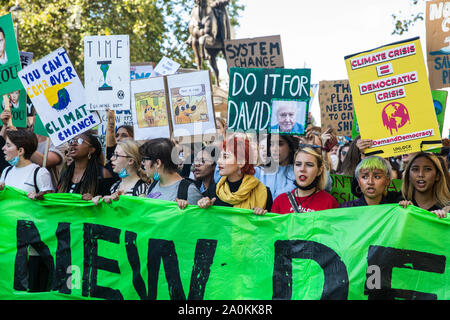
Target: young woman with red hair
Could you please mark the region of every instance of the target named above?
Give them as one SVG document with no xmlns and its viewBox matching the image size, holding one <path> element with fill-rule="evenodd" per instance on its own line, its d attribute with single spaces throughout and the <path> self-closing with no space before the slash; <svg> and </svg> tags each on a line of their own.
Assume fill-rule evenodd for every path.
<svg viewBox="0 0 450 320">
<path fill-rule="evenodd" d="M 202 208 L 206 208 L 212 205 L 225 206 L 230 206 L 240 208 L 252 209 L 256 215 L 261 215 L 271 210 L 273 200 L 270 190 L 257 179 L 253 176 L 255 172 L 254 166 L 250 162 L 250 147 L 248 137 L 235 135 L 223 142 L 223 148 L 217 163 L 219 172 L 222 177 L 216 185 L 216 195 L 212 198 L 204 197 L 198 201 L 198 206 Z"/>
</svg>

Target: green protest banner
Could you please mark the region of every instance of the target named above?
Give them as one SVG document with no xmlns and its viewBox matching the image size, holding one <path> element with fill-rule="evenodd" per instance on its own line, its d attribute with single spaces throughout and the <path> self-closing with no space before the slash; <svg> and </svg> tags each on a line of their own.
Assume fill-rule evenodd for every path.
<svg viewBox="0 0 450 320">
<path fill-rule="evenodd" d="M 33 132 L 40 135 L 44 136 L 49 137 L 48 133 L 38 114 L 37 113 L 35 119 L 34 124 L 34 128 Z"/>
<path fill-rule="evenodd" d="M 75 194 L 48 194 L 43 201 L 30 201 L 22 191 L 7 187 L 0 194 L 0 208 L 2 215 L 0 222 L 0 299 L 198 299 L 213 300 L 254 299 L 260 300 L 285 299 L 444 299 L 450 299 L 449 231 L 450 219 L 439 219 L 433 214 L 413 206 L 404 209 L 395 204 L 329 210 L 304 214 L 268 214 L 264 216 L 254 215 L 250 210 L 221 207 L 202 209 L 192 205 L 181 211 L 174 202 L 126 196 L 111 204 L 101 203 L 97 206 Z M 37 250 L 51 271 L 50 277 L 53 290 L 46 293 L 30 293 L 26 291 L 27 248 L 30 244 Z"/>
<path fill-rule="evenodd" d="M 233 131 L 239 130 L 245 132 L 259 132 L 265 130 L 281 133 L 299 134 L 303 134 L 306 124 L 310 94 L 310 87 L 311 69 L 253 68 L 233 68 L 230 69 L 230 80 L 227 118 L 228 130 Z M 275 117 L 277 111 L 285 108 L 293 111 L 287 122 L 291 125 L 283 126 L 283 121 Z M 270 117 L 273 113 L 274 117 Z"/>
<path fill-rule="evenodd" d="M 335 197 L 339 204 L 340 203 L 356 200 L 357 198 L 351 191 L 351 184 L 353 177 L 344 175 L 331 174 L 332 182 L 332 188 L 330 194 Z M 387 191 L 401 192 L 402 180 L 400 179 L 394 179 L 390 184 Z"/>
<path fill-rule="evenodd" d="M 21 63 L 12 18 L 11 13 L 0 17 L 0 96 L 23 88 L 18 76 L 18 73 L 21 69 Z"/>
</svg>

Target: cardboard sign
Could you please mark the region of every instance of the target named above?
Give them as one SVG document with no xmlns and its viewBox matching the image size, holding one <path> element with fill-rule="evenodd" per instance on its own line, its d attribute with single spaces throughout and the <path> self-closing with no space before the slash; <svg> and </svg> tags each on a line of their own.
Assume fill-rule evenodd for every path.
<svg viewBox="0 0 450 320">
<path fill-rule="evenodd" d="M 346 65 L 360 131 L 362 139 L 373 139 L 374 145 L 366 150 L 366 155 L 375 154 L 385 157 L 396 156 L 409 153 L 431 150 L 442 146 L 439 128 L 435 114 L 431 93 L 419 38 L 419 37 L 387 45 L 375 49 L 345 57 Z"/>
<path fill-rule="evenodd" d="M 321 111 L 321 126 L 324 131 L 327 127 L 331 127 L 334 129 L 337 136 L 352 136 L 353 116 L 353 102 L 350 87 L 348 80 L 338 80 L 334 81 L 320 81 L 319 86 L 319 100 Z"/>
<path fill-rule="evenodd" d="M 426 22 L 427 52 L 427 57 L 429 77 L 430 87 L 433 89 L 438 89 L 448 87 L 450 86 L 450 23 L 449 18 L 450 6 L 450 2 L 444 1 L 426 1 Z"/>
<path fill-rule="evenodd" d="M 208 134 L 216 134 L 216 129 L 212 98 L 212 94 L 209 71 L 201 71 L 197 72 L 185 73 L 167 76 L 168 93 L 170 104 L 170 111 L 174 137 L 198 136 Z"/>
<path fill-rule="evenodd" d="M 178 70 L 180 68 L 180 64 L 164 56 L 157 65 L 154 70 L 151 76 L 152 77 L 162 76 L 175 74 Z"/>
<path fill-rule="evenodd" d="M 243 39 L 227 40 L 224 43 L 225 49 L 225 53 L 228 69 L 232 67 L 253 68 L 284 68 L 284 63 L 280 35 L 273 36 Z"/>
<path fill-rule="evenodd" d="M 155 77 L 153 78 L 144 79 L 133 81 L 131 82 L 132 102 L 132 109 L 131 107 L 134 130 L 134 136 L 135 140 L 146 140 L 154 138 L 165 137 L 169 139 L 170 135 L 169 116 L 167 110 L 167 98 L 164 77 Z"/>
<path fill-rule="evenodd" d="M 0 96 L 23 88 L 18 76 L 18 72 L 22 69 L 15 33 L 11 13 L 0 17 Z"/>
<path fill-rule="evenodd" d="M 310 85 L 311 69 L 274 69 L 252 68 L 231 68 L 227 117 L 228 130 L 233 131 L 239 130 L 245 132 L 251 131 L 256 132 L 272 129 L 276 129 L 276 124 L 271 124 L 271 120 L 272 100 L 292 100 L 309 103 L 310 97 Z"/>
<path fill-rule="evenodd" d="M 448 92 L 443 90 L 432 90 L 433 104 L 440 130 L 441 136 L 442 134 L 445 117 L 446 107 Z"/>
<path fill-rule="evenodd" d="M 64 48 L 59 48 L 53 52 L 19 72 L 20 79 L 38 114 L 54 145 L 58 146 L 78 135 L 98 125 L 100 120 L 96 112 L 90 112 L 86 106 L 85 91 L 81 82 Z"/>
<path fill-rule="evenodd" d="M 113 35 L 111 36 L 90 36 L 84 37 L 84 62 L 85 82 L 87 105 L 88 110 L 104 110 L 108 108 L 111 110 L 125 110 L 130 109 L 130 60 L 129 35 Z"/>
</svg>

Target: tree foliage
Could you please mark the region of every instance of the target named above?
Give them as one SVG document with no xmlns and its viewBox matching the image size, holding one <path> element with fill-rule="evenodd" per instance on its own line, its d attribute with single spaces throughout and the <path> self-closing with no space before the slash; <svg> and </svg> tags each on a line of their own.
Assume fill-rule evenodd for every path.
<svg viewBox="0 0 450 320">
<path fill-rule="evenodd" d="M 396 34 L 401 35 L 404 33 L 408 32 L 411 27 L 419 20 L 424 20 L 424 12 L 419 11 L 418 4 L 424 3 L 424 0 L 410 0 L 410 5 L 413 12 L 412 13 L 404 14 L 401 10 L 397 13 L 392 14 L 394 22 L 394 29 L 392 33 L 393 35 Z"/>
<path fill-rule="evenodd" d="M 20 15 L 12 16 L 19 25 L 19 50 L 33 52 L 35 59 L 39 59 L 60 47 L 65 48 L 79 75 L 83 75 L 83 58 L 84 54 L 83 37 L 89 35 L 129 34 L 130 38 L 130 50 L 131 62 L 157 62 L 165 55 L 178 62 L 184 67 L 194 67 L 193 51 L 184 43 L 188 37 L 188 25 L 194 0 L 52 0 L 31 0 L 19 2 L 22 9 Z M 235 0 L 231 0 L 228 8 L 231 21 L 234 26 L 238 24 L 239 12 L 244 8 Z M 7 14 L 15 4 L 16 0 L 0 0 L 0 15 Z"/>
</svg>

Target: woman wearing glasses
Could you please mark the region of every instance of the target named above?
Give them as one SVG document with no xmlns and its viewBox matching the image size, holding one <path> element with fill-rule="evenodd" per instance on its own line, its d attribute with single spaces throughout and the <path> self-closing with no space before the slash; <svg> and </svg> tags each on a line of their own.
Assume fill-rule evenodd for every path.
<svg viewBox="0 0 450 320">
<path fill-rule="evenodd" d="M 112 177 L 111 173 L 103 167 L 104 160 L 101 146 L 99 141 L 90 131 L 82 133 L 68 142 L 69 146 L 69 150 L 68 154 L 73 160 L 72 162 L 62 174 L 57 188 L 59 193 L 77 193 L 85 196 L 82 198 L 89 199 L 98 195 L 104 196 L 110 194 L 110 187 L 115 181 Z"/>
<path fill-rule="evenodd" d="M 142 157 L 139 153 L 139 146 L 137 142 L 129 140 L 118 143 L 114 152 L 111 157 L 112 168 L 119 177 L 120 179 L 118 180 L 111 186 L 110 191 L 111 195 L 107 195 L 102 198 L 107 203 L 111 203 L 111 200 L 118 200 L 120 195 L 142 196 L 146 196 L 146 191 L 148 187 L 147 180 L 145 173 L 143 173 L 140 166 L 142 161 Z M 97 204 L 102 196 L 93 197 L 93 202 Z"/>
<path fill-rule="evenodd" d="M 310 147 L 306 147 L 298 150 L 294 156 L 294 166 L 295 184 L 296 188 L 289 192 L 283 193 L 276 198 L 273 204 L 271 212 L 283 214 L 292 213 L 310 212 L 336 208 L 339 206 L 336 199 L 324 190 L 327 180 L 323 158 L 317 151 Z"/>
<path fill-rule="evenodd" d="M 179 158 L 175 145 L 170 139 L 164 138 L 158 138 L 147 141 L 139 147 L 139 151 L 142 156 L 142 165 L 147 176 L 153 180 L 147 191 L 147 198 L 171 201 L 175 201 L 180 209 L 184 209 L 189 204 L 197 204 L 198 200 L 202 197 L 201 193 L 191 180 L 184 179 L 179 175 L 177 162 Z"/>
</svg>

